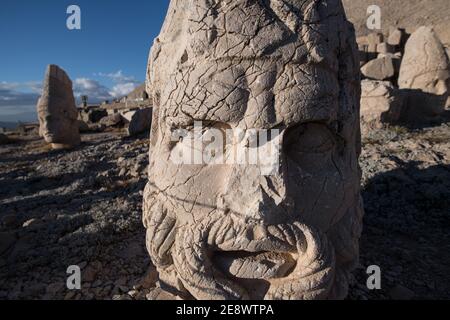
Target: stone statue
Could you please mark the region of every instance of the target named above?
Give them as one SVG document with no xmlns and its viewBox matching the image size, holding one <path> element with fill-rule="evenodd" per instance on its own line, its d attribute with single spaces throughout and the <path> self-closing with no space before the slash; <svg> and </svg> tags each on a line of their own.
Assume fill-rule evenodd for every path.
<svg viewBox="0 0 450 320">
<path fill-rule="evenodd" d="M 357 263 L 363 211 L 360 189 L 360 169 L 358 163 L 360 148 L 360 129 L 359 124 L 360 90 L 358 53 L 353 26 L 347 20 L 340 0 L 172 0 L 161 33 L 151 49 L 147 78 L 147 90 L 153 99 L 154 107 L 151 137 L 149 180 L 144 193 L 143 221 L 147 231 L 147 248 L 163 285 L 183 298 L 208 299 L 343 299 L 347 295 L 350 273 Z M 173 132 L 179 128 L 189 130 L 200 120 L 205 128 L 221 130 L 279 130 L 279 163 L 275 173 L 263 175 L 253 165 L 235 164 L 176 163 L 172 160 L 173 152 L 184 140 L 174 141 Z M 225 143 L 224 149 L 232 147 Z"/>
<path fill-rule="evenodd" d="M 420 27 L 411 36 L 406 43 L 404 56 L 401 65 L 398 83 L 400 88 L 405 90 L 409 90 L 409 95 L 406 108 L 404 118 L 411 121 L 418 120 L 422 120 L 427 117 L 433 117 L 444 112 L 446 103 L 449 96 L 450 76 L 450 64 L 444 47 L 437 35 L 431 27 Z"/>
<path fill-rule="evenodd" d="M 64 70 L 55 65 L 48 65 L 43 86 L 43 92 L 37 104 L 37 110 L 40 126 L 40 135 L 44 138 L 46 142 L 51 144 L 54 149 L 64 149 L 73 147 L 79 145 L 81 141 L 79 132 L 78 113 L 75 103 L 72 86 L 72 82 Z"/>
</svg>

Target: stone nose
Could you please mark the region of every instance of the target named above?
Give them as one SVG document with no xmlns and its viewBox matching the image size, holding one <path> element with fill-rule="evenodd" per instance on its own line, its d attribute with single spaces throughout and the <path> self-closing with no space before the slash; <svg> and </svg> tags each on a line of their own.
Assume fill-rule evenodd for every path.
<svg viewBox="0 0 450 320">
<path fill-rule="evenodd" d="M 269 224 L 276 223 L 280 220 L 281 204 L 287 201 L 286 192 L 286 182 L 283 174 L 281 173 L 270 175 L 262 175 L 258 169 L 251 166 L 242 167 L 237 165 L 227 178 L 225 191 L 221 198 L 222 206 L 228 211 L 247 221 L 265 222 Z"/>
</svg>

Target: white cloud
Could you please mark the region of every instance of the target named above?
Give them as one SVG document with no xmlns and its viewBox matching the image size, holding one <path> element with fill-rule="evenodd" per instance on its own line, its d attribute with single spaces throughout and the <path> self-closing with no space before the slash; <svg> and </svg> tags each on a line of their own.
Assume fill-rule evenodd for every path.
<svg viewBox="0 0 450 320">
<path fill-rule="evenodd" d="M 4 81 L 0 82 L 0 90 L 20 91 L 24 91 L 26 92 L 30 91 L 36 93 L 41 94 L 42 88 L 42 83 L 37 81 L 30 81 L 21 83 L 17 82 L 7 82 Z"/>
<path fill-rule="evenodd" d="M 127 76 L 123 74 L 122 70 L 119 70 L 119 71 L 112 73 L 105 73 L 99 72 L 101 73 L 94 74 L 95 76 L 108 78 L 117 83 L 132 82 L 137 82 L 135 78 L 132 76 Z"/>
<path fill-rule="evenodd" d="M 114 86 L 110 92 L 111 95 L 115 97 L 122 97 L 127 95 L 131 92 L 137 87 L 140 85 L 133 82 L 128 82 L 130 83 L 121 83 Z"/>
<path fill-rule="evenodd" d="M 0 81 L 0 120 L 17 118 L 17 120 L 24 120 L 24 116 L 28 119 L 33 117 L 35 113 L 37 101 L 42 91 L 42 81 L 16 82 L 10 82 Z M 122 69 L 118 71 L 110 73 L 99 73 L 94 76 L 106 78 L 114 83 L 111 88 L 98 81 L 84 77 L 78 78 L 73 81 L 73 89 L 75 98 L 79 103 L 81 95 L 87 95 L 89 99 L 89 103 L 95 104 L 100 103 L 106 100 L 110 101 L 116 98 L 120 98 L 127 95 L 140 85 L 141 83 L 132 76 L 123 75 Z"/>
<path fill-rule="evenodd" d="M 0 83 L 0 90 L 14 90 L 18 88 L 19 87 L 19 83 L 10 83 L 3 81 L 1 82 Z"/>
<path fill-rule="evenodd" d="M 28 121 L 35 120 L 36 109 L 36 105 L 39 95 L 34 92 L 23 92 L 22 89 L 29 89 L 26 91 L 34 91 L 30 88 L 27 88 L 27 83 L 9 83 L 4 81 L 0 83 L 0 121 Z"/>
<path fill-rule="evenodd" d="M 128 76 L 123 74 L 122 70 L 118 70 L 120 71 L 109 73 L 101 73 L 94 74 L 95 76 L 107 78 L 111 80 L 115 84 L 109 92 L 111 96 L 115 98 L 119 98 L 127 95 L 140 85 L 141 85 L 141 82 L 136 80 L 133 76 Z"/>
<path fill-rule="evenodd" d="M 90 103 L 98 103 L 106 100 L 110 100 L 121 97 L 125 96 L 139 86 L 139 82 L 124 82 L 118 83 L 111 88 L 111 89 L 94 80 L 86 78 L 79 78 L 74 81 L 74 94 L 78 100 L 82 95 L 87 95 Z"/>
<path fill-rule="evenodd" d="M 17 83 L 12 83 L 0 82 L 0 108 L 9 107 L 20 106 L 34 104 L 37 102 L 39 95 L 33 92 L 24 92 L 17 90 L 22 86 Z"/>
<path fill-rule="evenodd" d="M 86 78 L 78 78 L 73 82 L 74 88 L 74 96 L 78 99 L 83 95 L 87 95 L 89 99 L 89 102 L 94 103 L 98 103 L 103 101 L 112 99 L 114 97 L 110 93 L 107 87 L 94 80 Z"/>
<path fill-rule="evenodd" d="M 29 88 L 31 91 L 40 95 L 41 95 L 43 86 L 42 83 L 43 82 L 35 81 L 25 82 L 25 87 Z"/>
</svg>

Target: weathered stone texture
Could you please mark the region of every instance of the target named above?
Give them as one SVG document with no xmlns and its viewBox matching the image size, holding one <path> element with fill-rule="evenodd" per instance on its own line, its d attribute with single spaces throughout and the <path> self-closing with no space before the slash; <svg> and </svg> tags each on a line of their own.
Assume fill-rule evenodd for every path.
<svg viewBox="0 0 450 320">
<path fill-rule="evenodd" d="M 121 114 L 124 120 L 127 124 L 127 133 L 131 136 L 139 134 L 149 130 L 151 126 L 152 120 L 152 108 L 145 108 L 126 112 Z"/>
<path fill-rule="evenodd" d="M 154 107 L 151 137 L 149 180 L 144 193 L 143 221 L 147 229 L 147 248 L 163 282 L 183 294 L 198 299 L 343 299 L 347 294 L 350 273 L 357 264 L 363 211 L 360 195 L 360 173 L 358 162 L 360 143 L 359 116 L 360 92 L 358 52 L 353 27 L 346 19 L 341 1 L 269 1 L 235 0 L 231 1 L 172 0 L 162 31 L 154 43 L 149 60 L 147 90 L 152 95 Z M 255 130 L 278 128 L 283 139 L 278 173 L 264 177 L 253 165 L 205 165 L 175 164 L 171 158 L 171 149 L 184 146 L 188 139 L 172 142 L 171 134 L 176 128 L 190 129 L 196 120 L 201 120 L 207 128 Z"/>
<path fill-rule="evenodd" d="M 402 61 L 398 83 L 401 89 L 412 90 L 408 102 L 409 112 L 416 117 L 427 116 L 432 116 L 443 113 L 449 93 L 448 94 L 450 76 L 449 61 L 444 48 L 441 42 L 433 30 L 428 27 L 422 27 L 415 31 L 411 36 L 406 44 L 404 56 Z"/>
<path fill-rule="evenodd" d="M 361 107 L 361 115 L 362 129 L 363 133 L 373 129 L 381 129 L 386 124 L 394 124 L 399 121 L 402 112 L 403 102 L 403 96 L 399 90 L 395 89 L 393 85 L 389 82 L 366 80 L 362 80 Z"/>
<path fill-rule="evenodd" d="M 43 92 L 38 102 L 37 110 L 40 126 L 40 135 L 44 138 L 47 143 L 51 143 L 55 149 L 74 147 L 80 143 L 80 139 L 78 117 L 78 112 L 75 103 L 72 87 L 72 82 L 64 70 L 55 65 L 48 65 L 46 73 L 43 88 Z"/>
<path fill-rule="evenodd" d="M 394 61 L 393 57 L 388 56 L 384 56 L 379 58 L 372 60 L 365 64 L 361 69 L 361 73 L 366 77 L 373 80 L 387 80 L 395 76 L 395 68 Z"/>
</svg>

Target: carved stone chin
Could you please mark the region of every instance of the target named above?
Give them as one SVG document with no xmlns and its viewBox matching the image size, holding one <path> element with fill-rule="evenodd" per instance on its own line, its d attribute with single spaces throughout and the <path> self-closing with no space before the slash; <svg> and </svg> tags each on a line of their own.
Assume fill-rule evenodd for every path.
<svg viewBox="0 0 450 320">
<path fill-rule="evenodd" d="M 358 260 L 363 211 L 360 193 L 360 171 L 358 161 L 360 149 L 359 107 L 360 95 L 359 65 L 354 30 L 345 16 L 341 1 L 335 0 L 258 1 L 254 0 L 172 0 L 164 25 L 151 50 L 147 78 L 147 90 L 153 98 L 154 106 L 151 137 L 149 180 L 144 193 L 143 221 L 147 231 L 147 249 L 163 284 L 178 292 L 180 296 L 198 299 L 343 299 L 347 296 L 349 278 Z M 278 146 L 279 157 L 271 174 L 262 174 L 257 165 L 250 163 L 174 162 L 174 154 L 195 145 L 186 137 L 173 140 L 175 130 L 193 131 L 199 121 L 203 126 L 200 136 L 213 129 L 217 132 L 236 131 L 259 133 L 276 129 L 279 134 L 266 142 Z M 221 149 L 227 158 L 237 144 L 245 149 L 264 149 L 264 142 L 253 146 L 245 134 L 235 141 L 224 139 Z"/>
</svg>

